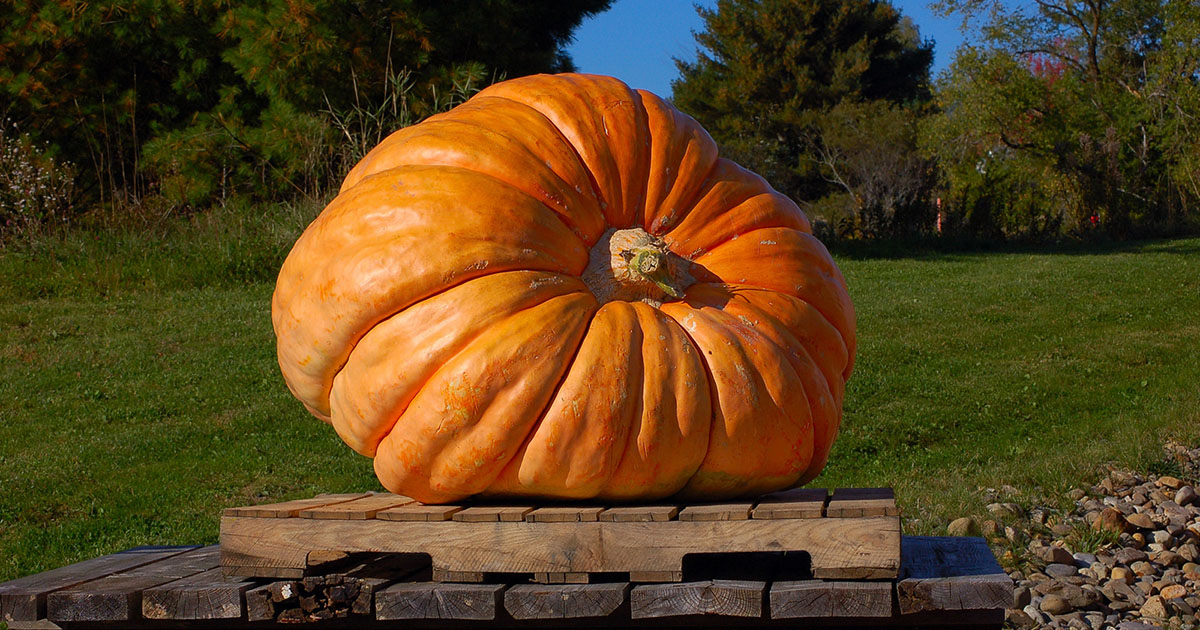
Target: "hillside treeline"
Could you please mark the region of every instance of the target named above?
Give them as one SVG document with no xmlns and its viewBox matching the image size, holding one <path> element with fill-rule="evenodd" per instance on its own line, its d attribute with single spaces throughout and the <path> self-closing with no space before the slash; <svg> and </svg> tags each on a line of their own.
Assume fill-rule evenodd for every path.
<svg viewBox="0 0 1200 630">
<path fill-rule="evenodd" d="M 675 101 L 710 130 L 726 150 L 800 202 L 835 237 L 953 234 L 973 239 L 1041 239 L 1101 235 L 1122 238 L 1196 230 L 1200 221 L 1200 5 L 1193 0 L 942 0 L 937 8 L 965 20 L 970 42 L 956 52 L 948 71 L 931 81 L 932 42 L 921 39 L 915 27 L 888 2 L 865 0 L 719 0 L 713 10 L 701 10 L 706 29 L 696 36 L 702 49 L 696 62 L 679 62 L 681 77 L 674 85 Z"/>
<path fill-rule="evenodd" d="M 14 0 L 0 3 L 0 145 L 0 230 L 68 218 L 81 208 L 101 206 L 120 211 L 176 212 L 200 210 L 238 198 L 253 202 L 321 196 L 336 187 L 350 166 L 387 133 L 456 104 L 495 78 L 574 69 L 564 46 L 583 17 L 606 9 L 612 0 L 293 0 L 171 0 L 77 1 Z"/>
<path fill-rule="evenodd" d="M 760 173 L 803 206 L 828 238 L 880 238 L 944 235 L 986 240 L 1104 236 L 1122 238 L 1193 231 L 1200 223 L 1200 6 L 1192 0 L 942 0 L 937 8 L 963 19 L 971 38 L 940 77 L 930 77 L 934 42 L 922 38 L 915 25 L 885 0 L 719 0 L 701 16 L 697 59 L 680 63 L 672 100 L 708 128 L 727 155 Z M 225 204 L 326 199 L 352 164 L 390 131 L 456 105 L 492 80 L 574 68 L 564 48 L 583 17 L 605 10 L 613 0 L 266 0 L 247 4 L 220 0 L 137 0 L 98 2 L 14 0 L 0 7 L 0 234 L 65 223 L 100 208 L 106 218 L 192 214 Z"/>
</svg>

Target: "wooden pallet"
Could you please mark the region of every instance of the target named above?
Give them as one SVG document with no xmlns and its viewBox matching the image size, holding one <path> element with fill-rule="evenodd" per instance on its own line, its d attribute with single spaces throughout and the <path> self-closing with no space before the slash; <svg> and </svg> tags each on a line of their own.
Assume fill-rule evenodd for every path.
<svg viewBox="0 0 1200 630">
<path fill-rule="evenodd" d="M 891 489 L 838 489 L 831 494 L 823 489 L 796 489 L 750 501 L 715 504 L 630 506 L 423 505 L 405 497 L 389 494 L 328 495 L 278 504 L 226 509 L 221 520 L 221 564 L 228 575 L 295 578 L 322 571 L 325 564 L 359 553 L 423 554 L 431 559 L 434 581 L 481 582 L 496 574 L 532 574 L 537 583 L 587 583 L 600 574 L 617 574 L 634 582 L 677 582 L 683 579 L 685 558 L 714 554 L 805 552 L 810 559 L 811 576 L 820 579 L 893 579 L 900 569 L 900 521 Z"/>
<path fill-rule="evenodd" d="M 0 584 L 0 618 L 14 630 L 68 626 L 72 628 L 274 628 L 298 622 L 345 617 L 355 628 L 468 627 L 504 628 L 563 626 L 616 628 L 673 626 L 726 627 L 734 623 L 742 627 L 921 626 L 950 625 L 999 629 L 1005 607 L 1011 605 L 1013 585 L 995 561 L 984 540 L 977 538 L 904 537 L 902 574 L 894 581 L 806 580 L 782 571 L 769 576 L 742 575 L 739 579 L 701 579 L 680 583 L 636 584 L 625 581 L 551 585 L 523 583 L 463 584 L 430 582 L 430 568 L 399 564 L 380 558 L 344 567 L 339 573 L 292 580 L 253 579 L 225 576 L 217 566 L 217 547 L 137 548 Z"/>
</svg>

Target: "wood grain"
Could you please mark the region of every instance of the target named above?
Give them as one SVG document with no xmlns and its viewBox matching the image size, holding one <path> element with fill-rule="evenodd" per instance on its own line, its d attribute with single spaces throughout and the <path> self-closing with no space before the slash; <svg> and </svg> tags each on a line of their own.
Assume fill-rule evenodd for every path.
<svg viewBox="0 0 1200 630">
<path fill-rule="evenodd" d="M 607 617 L 617 611 L 625 601 L 630 588 L 629 583 L 607 583 L 603 584 L 568 585 L 517 585 L 510 588 L 504 593 L 504 608 L 515 619 L 521 620 L 536 619 L 558 619 L 600 617 Z"/>
<path fill-rule="evenodd" d="M 742 520 L 749 519 L 753 503 L 728 503 L 726 504 L 709 504 L 693 505 L 683 508 L 678 515 L 678 521 L 719 521 Z"/>
<path fill-rule="evenodd" d="M 902 545 L 903 570 L 897 585 L 897 602 L 901 614 L 911 614 L 926 611 L 970 610 L 987 610 L 1004 609 L 1012 603 L 1013 582 L 999 566 L 984 539 L 971 537 L 931 537 L 905 536 Z"/>
<path fill-rule="evenodd" d="M 315 521 L 311 519 L 270 519 L 223 517 L 221 529 L 222 563 L 229 574 L 254 576 L 304 568 L 309 550 L 338 550 L 347 552 L 429 553 L 435 568 L 488 573 L 680 572 L 685 554 L 802 551 L 811 555 L 813 576 L 822 579 L 895 579 L 899 570 L 900 521 L 895 517 L 710 521 L 535 523 L 493 521 L 448 523 L 412 521 Z"/>
<path fill-rule="evenodd" d="M 0 619 L 7 622 L 22 621 L 35 621 L 46 617 L 46 598 L 49 593 L 113 574 L 153 563 L 198 548 L 193 546 L 137 548 L 92 559 L 0 584 Z"/>
<path fill-rule="evenodd" d="M 47 618 L 55 622 L 127 621 L 139 618 L 141 611 L 141 597 L 144 590 L 218 567 L 219 551 L 215 545 L 175 554 L 153 563 L 136 567 L 49 594 L 47 598 Z"/>
<path fill-rule="evenodd" d="M 828 490 L 819 488 L 798 488 L 774 493 L 761 497 L 752 514 L 754 519 L 813 518 L 821 518 L 824 514 L 825 504 L 828 498 Z"/>
<path fill-rule="evenodd" d="M 776 582 L 772 585 L 769 593 L 770 605 L 770 615 L 772 619 L 823 618 L 891 618 L 893 611 L 893 584 L 889 582 L 853 582 L 805 580 Z"/>
<path fill-rule="evenodd" d="M 476 507 L 470 507 L 454 513 L 452 517 L 453 521 L 466 522 L 519 522 L 524 521 L 526 514 L 532 511 L 533 507 L 493 506 L 480 506 Z"/>
<path fill-rule="evenodd" d="M 340 503 L 368 496 L 370 493 L 354 493 L 352 494 L 326 494 L 308 499 L 302 499 L 278 503 L 228 508 L 222 511 L 222 516 L 239 517 L 282 518 L 297 517 L 302 510 Z"/>
<path fill-rule="evenodd" d="M 243 610 L 243 594 L 250 588 L 256 586 L 255 582 L 236 577 L 225 576 L 220 568 L 215 568 L 195 575 L 144 590 L 142 594 L 142 615 L 148 619 L 196 620 L 213 619 L 235 619 L 241 617 Z"/>
<path fill-rule="evenodd" d="M 424 619 L 455 620 L 495 620 L 505 584 L 447 584 L 431 582 L 394 584 L 375 593 L 376 620 Z"/>
<path fill-rule="evenodd" d="M 532 510 L 525 517 L 526 522 L 596 522 L 600 513 L 604 511 L 604 507 L 543 507 Z"/>
<path fill-rule="evenodd" d="M 342 502 L 313 507 L 300 510 L 298 516 L 304 518 L 327 519 L 339 519 L 362 520 L 374 517 L 381 510 L 411 504 L 416 501 L 407 497 L 386 493 L 373 494 L 367 496 Z"/>
<path fill-rule="evenodd" d="M 623 506 L 606 509 L 599 516 L 599 520 L 607 522 L 656 522 L 669 521 L 675 519 L 679 512 L 679 506 Z"/>
<path fill-rule="evenodd" d="M 699 615 L 716 615 L 757 618 L 762 616 L 764 591 L 767 583 L 756 581 L 706 580 L 706 581 L 671 584 L 642 585 L 633 588 L 630 597 L 631 618 L 636 619 Z"/>
<path fill-rule="evenodd" d="M 895 503 L 894 491 L 890 488 L 840 488 L 834 490 L 825 511 L 825 516 L 829 518 L 850 518 L 880 516 L 899 516 L 899 511 Z"/>
<path fill-rule="evenodd" d="M 403 521 L 445 521 L 450 520 L 454 514 L 465 509 L 460 506 L 427 505 L 416 503 L 403 506 L 384 509 L 376 512 L 375 518 L 380 520 Z"/>
</svg>

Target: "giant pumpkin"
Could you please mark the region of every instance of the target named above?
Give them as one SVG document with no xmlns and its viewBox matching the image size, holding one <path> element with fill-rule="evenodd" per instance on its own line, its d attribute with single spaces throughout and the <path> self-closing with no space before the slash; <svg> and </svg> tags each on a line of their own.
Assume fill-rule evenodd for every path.
<svg viewBox="0 0 1200 630">
<path fill-rule="evenodd" d="M 713 499 L 753 495 L 806 483 L 822 470 L 839 427 L 844 386 L 854 364 L 855 316 L 842 276 L 800 209 L 756 175 L 719 156 L 713 140 L 697 123 L 658 97 L 608 77 L 568 74 L 531 76 L 493 85 L 460 106 L 389 136 L 349 173 L 337 197 L 302 234 L 282 267 L 271 305 L 279 360 L 288 387 L 313 415 L 331 424 L 348 446 L 370 458 L 384 487 L 425 502 L 449 502 L 472 495 L 632 501 L 674 496 Z"/>
</svg>

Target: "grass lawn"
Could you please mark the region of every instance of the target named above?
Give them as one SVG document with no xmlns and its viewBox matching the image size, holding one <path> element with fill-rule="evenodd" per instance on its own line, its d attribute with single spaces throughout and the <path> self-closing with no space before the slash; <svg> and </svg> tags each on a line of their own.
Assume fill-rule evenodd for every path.
<svg viewBox="0 0 1200 630">
<path fill-rule="evenodd" d="M 194 228 L 195 239 L 72 238 L 0 255 L 0 581 L 137 545 L 216 542 L 220 508 L 332 492 L 379 489 L 369 462 L 342 445 L 331 429 L 307 415 L 286 391 L 275 364 L 268 305 L 274 270 L 305 217 L 285 217 L 269 230 L 247 226 L 219 244 L 205 233 L 230 234 L 230 227 Z M 858 310 L 860 342 L 857 369 L 848 389 L 843 429 L 826 472 L 816 483 L 829 486 L 895 485 L 909 533 L 937 533 L 951 517 L 982 513 L 982 488 L 1010 484 L 1057 502 L 1070 486 L 1095 476 L 1106 461 L 1144 469 L 1158 462 L 1162 441 L 1170 436 L 1195 445 L 1200 436 L 1200 238 L 1032 253 L 1012 251 L 880 257 L 840 256 Z"/>
</svg>

